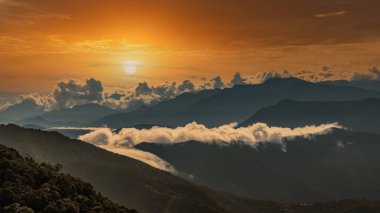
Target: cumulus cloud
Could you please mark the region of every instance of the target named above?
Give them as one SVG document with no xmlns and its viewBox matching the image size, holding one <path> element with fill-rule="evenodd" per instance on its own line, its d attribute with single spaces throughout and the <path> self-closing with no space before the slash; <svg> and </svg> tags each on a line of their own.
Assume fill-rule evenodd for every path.
<svg viewBox="0 0 380 213">
<path fill-rule="evenodd" d="M 126 95 L 121 93 L 116 92 L 108 96 L 106 97 L 108 97 L 115 100 L 119 100 Z"/>
<path fill-rule="evenodd" d="M 380 80 L 380 71 L 377 67 L 373 67 L 369 69 L 369 72 L 373 74 L 374 75 L 373 79 L 376 80 Z"/>
<path fill-rule="evenodd" d="M 368 69 L 369 73 L 361 73 L 355 72 L 352 77 L 351 80 L 353 81 L 357 81 L 374 80 L 380 80 L 380 70 L 376 67 L 375 66 Z"/>
<path fill-rule="evenodd" d="M 212 84 L 212 88 L 217 89 L 221 89 L 225 87 L 224 83 L 223 82 L 221 77 L 219 76 L 214 77 L 216 78 L 211 79 Z"/>
<path fill-rule="evenodd" d="M 0 109 L 5 109 L 14 104 L 20 103 L 24 100 L 33 100 L 37 105 L 41 106 L 47 111 L 55 109 L 72 107 L 76 105 L 90 103 L 96 103 L 113 108 L 120 109 L 133 110 L 144 106 L 148 106 L 166 100 L 172 99 L 186 92 L 197 92 L 206 89 L 221 89 L 236 86 L 234 85 L 257 84 L 262 83 L 271 78 L 283 78 L 294 77 L 314 82 L 323 81 L 327 79 L 336 79 L 359 80 L 380 80 L 380 70 L 376 67 L 371 67 L 367 73 L 354 73 L 348 72 L 332 73 L 330 66 L 323 66 L 322 71 L 316 72 L 307 70 L 299 71 L 291 71 L 285 70 L 281 72 L 272 71 L 260 72 L 250 75 L 243 75 L 237 72 L 228 83 L 224 83 L 219 75 L 210 79 L 203 77 L 201 84 L 196 84 L 189 79 L 179 83 L 173 82 L 167 82 L 157 85 L 151 85 L 147 82 L 140 82 L 135 87 L 131 88 L 113 90 L 111 89 L 104 89 L 101 81 L 91 78 L 83 82 L 72 80 L 63 81 L 58 84 L 52 93 L 48 94 L 30 94 L 21 96 L 17 101 L 10 101 L 5 105 L 0 107 Z"/>
<path fill-rule="evenodd" d="M 355 72 L 352 77 L 351 80 L 354 81 L 358 81 L 375 80 L 380 80 L 380 72 L 378 68 L 377 67 L 373 67 L 369 69 L 369 73 L 361 73 Z"/>
<path fill-rule="evenodd" d="M 193 83 L 189 80 L 186 80 L 182 82 L 183 83 L 179 85 L 178 88 L 179 93 L 191 92 L 195 91 L 195 87 Z"/>
<path fill-rule="evenodd" d="M 69 80 L 68 82 L 60 82 L 56 88 L 53 93 L 53 97 L 56 103 L 57 108 L 66 108 L 71 107 L 75 105 L 89 103 L 97 103 L 102 102 L 103 98 L 103 87 L 101 82 L 93 78 L 89 78 L 91 79 L 86 80 L 85 84 L 83 85 L 73 80 Z"/>
<path fill-rule="evenodd" d="M 226 87 L 227 85 L 225 84 L 220 76 L 217 76 L 208 81 L 208 79 L 204 77 L 200 79 L 202 79 L 202 81 L 206 81 L 200 87 L 200 89 L 222 89 Z"/>
<path fill-rule="evenodd" d="M 233 77 L 230 83 L 231 86 L 240 85 L 244 85 L 248 84 L 247 79 L 242 77 L 242 76 L 238 71 Z"/>
</svg>

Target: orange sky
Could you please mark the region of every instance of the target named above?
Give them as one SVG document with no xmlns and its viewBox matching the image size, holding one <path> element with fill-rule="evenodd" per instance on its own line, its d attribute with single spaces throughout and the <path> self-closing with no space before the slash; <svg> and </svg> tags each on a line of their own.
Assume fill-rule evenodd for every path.
<svg viewBox="0 0 380 213">
<path fill-rule="evenodd" d="M 91 77 L 99 79 L 108 87 L 131 87 L 141 80 L 156 83 L 165 81 L 190 79 L 197 82 L 202 76 L 210 77 L 219 75 L 228 80 L 234 72 L 239 71 L 244 74 L 251 74 L 262 71 L 275 70 L 281 71 L 287 68 L 291 71 L 308 70 L 319 71 L 324 64 L 332 67 L 333 72 L 354 71 L 366 71 L 370 66 L 380 66 L 380 5 L 377 0 L 318 0 L 312 1 L 296 0 L 125 0 L 0 0 L 0 94 L 49 91 L 59 80 L 71 78 L 82 80 Z M 132 62 L 136 68 L 136 73 L 132 75 L 125 74 L 125 64 Z"/>
</svg>

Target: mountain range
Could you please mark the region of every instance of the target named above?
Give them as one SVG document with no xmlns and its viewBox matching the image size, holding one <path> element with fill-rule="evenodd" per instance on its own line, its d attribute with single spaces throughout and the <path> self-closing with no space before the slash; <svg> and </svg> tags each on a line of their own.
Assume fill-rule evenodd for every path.
<svg viewBox="0 0 380 213">
<path fill-rule="evenodd" d="M 274 78 L 266 81 L 265 83 L 256 85 L 239 85 L 232 88 L 228 88 L 221 90 L 208 90 L 193 94 L 189 93 L 180 96 L 174 99 L 159 103 L 155 105 L 127 113 L 123 113 L 106 116 L 92 124 L 99 126 L 106 125 L 113 128 L 121 128 L 141 124 L 154 124 L 162 126 L 177 126 L 186 124 L 193 121 L 212 127 L 234 122 L 242 122 L 247 119 L 263 107 L 273 105 L 284 99 L 288 99 L 300 101 L 344 101 L 371 98 L 380 98 L 380 92 L 374 91 L 348 86 L 335 86 L 324 84 L 307 82 L 299 79 L 291 78 Z"/>
<path fill-rule="evenodd" d="M 181 126 L 194 121 L 212 127 L 234 122 L 244 122 L 262 108 L 272 106 L 283 100 L 290 100 L 302 102 L 331 102 L 348 101 L 372 98 L 380 98 L 380 93 L 377 88 L 379 81 L 337 81 L 314 83 L 294 78 L 272 78 L 261 84 L 253 85 L 238 85 L 232 88 L 205 90 L 193 93 L 185 93 L 173 99 L 160 102 L 156 104 L 129 111 L 125 110 L 117 110 L 97 104 L 90 104 L 78 105 L 71 108 L 58 109 L 46 112 L 31 100 L 26 100 L 0 112 L 0 120 L 4 123 L 15 123 L 24 126 L 34 125 L 43 128 L 62 126 L 70 127 L 97 126 L 106 126 L 117 129 L 128 127 L 144 127 L 157 125 L 170 127 Z"/>
<path fill-rule="evenodd" d="M 380 140 L 380 135 L 376 134 L 357 132 L 335 129 L 331 134 L 321 135 L 308 138 L 287 138 L 283 145 L 272 143 L 262 143 L 254 147 L 237 142 L 231 145 L 215 143 L 203 143 L 194 141 L 172 144 L 142 143 L 137 148 L 154 154 L 168 162 L 178 170 L 192 175 L 192 181 L 213 188 L 230 192 L 238 195 L 255 199 L 268 199 L 283 202 L 290 202 L 305 203 L 357 198 L 376 199 L 380 197 Z"/>
<path fill-rule="evenodd" d="M 260 122 L 265 123 L 271 126 L 287 127 L 294 128 L 309 125 L 319 125 L 327 123 L 337 122 L 347 128 L 357 131 L 362 131 L 378 133 L 380 132 L 380 99 L 371 98 L 362 100 L 346 101 L 318 102 L 315 101 L 305 102 L 289 100 L 284 100 L 272 106 L 262 108 L 251 117 L 242 123 L 240 126 L 248 126 L 254 123 Z"/>
<path fill-rule="evenodd" d="M 44 128 L 62 126 L 68 126 L 72 127 L 77 126 L 82 126 L 86 124 L 97 120 L 103 117 L 111 114 L 115 114 L 124 111 L 112 109 L 108 107 L 93 103 L 85 104 L 81 105 L 77 105 L 71 108 L 67 108 L 57 109 L 50 111 L 45 111 L 42 107 L 37 105 L 34 101 L 30 100 L 25 100 L 22 102 L 14 105 L 0 112 L 0 117 L 3 121 L 3 123 L 16 123 L 20 125 L 30 125 L 39 126 L 40 128 Z"/>
<path fill-rule="evenodd" d="M 350 81 L 346 80 L 336 80 L 332 81 L 323 81 L 319 83 L 325 84 L 337 86 L 348 86 L 366 89 L 370 90 L 379 91 L 380 93 L 380 80 L 354 80 Z"/>
<path fill-rule="evenodd" d="M 12 122 L 16 121 L 21 120 L 27 117 L 36 116 L 40 115 L 44 113 L 44 109 L 40 106 L 36 104 L 33 100 L 25 100 L 20 103 L 13 105 L 2 111 L 0 111 L 0 119 L 4 122 Z"/>
</svg>

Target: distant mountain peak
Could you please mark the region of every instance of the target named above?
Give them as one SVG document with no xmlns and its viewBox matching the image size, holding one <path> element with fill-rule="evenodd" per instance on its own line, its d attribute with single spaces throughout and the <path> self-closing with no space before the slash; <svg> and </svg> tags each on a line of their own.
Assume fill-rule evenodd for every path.
<svg viewBox="0 0 380 213">
<path fill-rule="evenodd" d="M 264 85 L 267 84 L 281 84 L 288 83 L 286 84 L 301 83 L 312 83 L 298 78 L 291 77 L 287 78 L 282 78 L 278 77 L 276 78 L 271 78 L 267 80 L 263 83 Z"/>
<path fill-rule="evenodd" d="M 71 109 L 85 109 L 89 108 L 104 109 L 110 109 L 109 107 L 101 105 L 97 103 L 88 103 L 86 104 L 82 104 L 73 106 Z"/>
</svg>

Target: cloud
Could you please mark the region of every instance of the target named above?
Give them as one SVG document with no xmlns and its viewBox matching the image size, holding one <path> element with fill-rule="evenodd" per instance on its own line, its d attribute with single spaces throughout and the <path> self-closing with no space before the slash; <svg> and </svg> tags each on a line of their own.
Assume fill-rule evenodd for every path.
<svg viewBox="0 0 380 213">
<path fill-rule="evenodd" d="M 293 129 L 289 128 L 275 127 L 269 127 L 268 125 L 261 123 L 257 123 L 247 127 L 242 127 L 236 128 L 237 124 L 235 123 L 212 128 L 208 128 L 203 125 L 193 122 L 181 127 L 174 128 L 160 127 L 154 127 L 150 129 L 146 129 L 124 128 L 117 133 L 107 128 L 98 129 L 90 133 L 80 136 L 79 139 L 97 145 L 107 145 L 127 147 L 133 147 L 138 144 L 143 142 L 168 144 L 184 142 L 193 140 L 206 143 L 222 143 L 220 144 L 243 143 L 254 147 L 261 142 L 271 142 L 281 144 L 284 138 L 293 137 L 309 137 L 313 135 L 326 134 L 333 128 L 343 128 L 336 123 L 326 124 L 318 126 L 307 126 Z"/>
<path fill-rule="evenodd" d="M 319 14 L 315 15 L 315 17 L 320 18 L 326 18 L 331 17 L 342 16 L 346 14 L 348 12 L 344 11 L 336 11 L 338 12 L 334 12 Z"/>
<path fill-rule="evenodd" d="M 151 94 L 153 92 L 153 88 L 149 87 L 148 83 L 146 82 L 139 82 L 135 90 L 135 94 L 136 96 L 145 95 Z"/>
<path fill-rule="evenodd" d="M 138 160 L 147 164 L 155 168 L 175 174 L 179 174 L 175 168 L 169 163 L 155 155 L 151 153 L 136 149 L 132 147 L 124 146 L 117 146 L 108 143 L 108 138 L 112 137 L 114 130 L 106 128 L 90 127 L 84 127 L 80 128 L 76 127 L 53 127 L 45 130 L 51 131 L 60 130 L 86 130 L 96 132 L 102 132 L 102 134 L 98 134 L 95 140 L 89 141 L 90 140 L 85 141 L 97 146 L 98 147 L 104 149 L 108 151 L 122 155 Z M 79 137 L 80 140 L 83 137 Z"/>
<path fill-rule="evenodd" d="M 212 88 L 216 89 L 220 89 L 224 88 L 225 85 L 224 84 L 221 77 L 219 76 L 214 77 L 216 78 L 211 79 L 212 84 Z"/>
<path fill-rule="evenodd" d="M 86 80 L 85 84 L 83 85 L 73 80 L 69 80 L 68 82 L 60 82 L 56 88 L 53 93 L 53 97 L 56 103 L 56 108 L 66 108 L 74 106 L 79 104 L 94 103 L 99 103 L 103 101 L 103 87 L 101 82 L 93 78 L 89 78 L 91 79 Z"/>
<path fill-rule="evenodd" d="M 200 89 L 222 89 L 226 87 L 227 85 L 223 82 L 221 77 L 219 76 L 217 76 L 215 77 L 208 81 L 209 80 L 205 77 L 202 77 L 201 80 L 206 82 L 200 86 Z"/>
<path fill-rule="evenodd" d="M 320 73 L 318 74 L 324 78 L 329 78 L 335 75 L 331 73 Z"/>
<path fill-rule="evenodd" d="M 100 145 L 97 147 L 99 147 L 108 151 L 115 153 L 135 159 L 147 164 L 155 168 L 172 173 L 173 174 L 178 174 L 177 170 L 170 164 L 157 156 L 151 153 L 136 149 L 131 148 L 119 147 L 112 146 L 108 145 Z"/>
<path fill-rule="evenodd" d="M 330 67 L 326 65 L 322 67 L 322 71 L 327 72 L 331 70 L 331 67 Z"/>
<path fill-rule="evenodd" d="M 246 85 L 247 83 L 247 79 L 242 77 L 242 76 L 238 71 L 233 77 L 233 78 L 230 83 L 231 86 L 240 85 Z"/>
<path fill-rule="evenodd" d="M 154 154 L 136 149 L 135 146 L 142 142 L 165 144 L 171 144 L 185 142 L 193 140 L 205 143 L 217 143 L 223 145 L 229 145 L 233 143 L 242 143 L 254 147 L 260 143 L 267 142 L 281 144 L 285 150 L 283 139 L 287 138 L 300 137 L 309 138 L 315 135 L 320 135 L 329 133 L 334 128 L 343 128 L 336 123 L 326 124 L 318 126 L 307 126 L 293 129 L 277 127 L 271 127 L 262 123 L 257 123 L 247 127 L 236 128 L 236 124 L 229 124 L 214 128 L 208 128 L 203 125 L 193 122 L 181 127 L 174 128 L 158 127 L 154 127 L 150 129 L 144 129 L 140 130 L 133 128 L 124 128 L 117 133 L 108 128 L 94 128 L 92 132 L 79 136 L 77 139 L 90 143 L 106 150 L 136 159 L 156 168 L 176 174 L 178 174 L 177 170 L 171 165 Z"/>
<path fill-rule="evenodd" d="M 263 82 L 264 82 L 272 78 L 280 78 L 285 77 L 282 74 L 274 72 L 264 72 L 262 75 L 262 76 L 260 81 Z"/>
<path fill-rule="evenodd" d="M 380 71 L 377 67 L 373 67 L 369 69 L 369 72 L 373 74 L 374 76 L 374 80 L 380 80 Z"/>
<path fill-rule="evenodd" d="M 369 73 L 357 73 L 359 72 L 354 73 L 351 79 L 353 81 L 357 81 L 374 80 L 380 80 L 380 71 L 376 66 L 369 68 Z"/>
<path fill-rule="evenodd" d="M 182 82 L 183 83 L 178 86 L 178 90 L 180 93 L 191 92 L 195 91 L 195 87 L 193 83 L 189 80 L 186 80 Z"/>
<path fill-rule="evenodd" d="M 126 95 L 121 93 L 116 92 L 112 94 L 108 97 L 115 100 L 119 100 Z"/>
<path fill-rule="evenodd" d="M 259 72 L 255 74 L 247 75 L 243 75 L 239 73 L 235 73 L 229 83 L 224 83 L 220 76 L 216 76 L 210 79 L 204 77 L 200 78 L 204 81 L 200 84 L 196 84 L 190 80 L 186 80 L 178 84 L 175 82 L 167 82 L 157 85 L 151 85 L 147 82 L 140 82 L 133 88 L 119 89 L 108 89 L 105 92 L 101 81 L 91 78 L 83 82 L 72 79 L 60 82 L 51 94 L 31 94 L 23 95 L 17 99 L 19 101 L 4 101 L 5 105 L 0 107 L 0 109 L 5 109 L 10 106 L 21 102 L 26 99 L 35 101 L 37 105 L 44 107 L 45 111 L 49 111 L 53 109 L 73 107 L 72 106 L 89 103 L 96 103 L 116 109 L 134 110 L 143 106 L 147 106 L 155 104 L 162 101 L 172 99 L 186 92 L 197 92 L 207 89 L 220 89 L 232 87 L 236 85 L 258 84 L 262 83 L 271 78 L 284 78 L 293 77 L 315 82 L 337 79 L 356 80 L 380 80 L 380 70 L 376 67 L 369 68 L 369 73 L 349 72 L 341 72 L 337 73 L 333 72 L 329 66 L 323 66 L 321 71 L 314 71 L 304 70 L 291 72 L 287 70 L 280 72 L 275 71 Z"/>
</svg>

